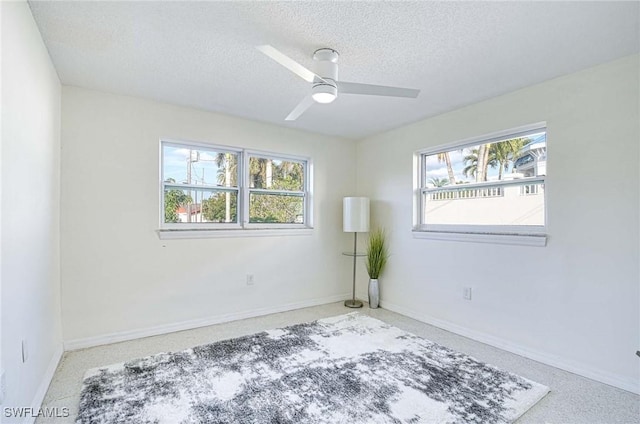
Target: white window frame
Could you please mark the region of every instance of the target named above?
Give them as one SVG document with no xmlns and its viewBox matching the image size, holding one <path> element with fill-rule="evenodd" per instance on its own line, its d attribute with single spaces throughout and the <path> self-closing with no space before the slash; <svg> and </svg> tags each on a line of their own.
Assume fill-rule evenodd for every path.
<svg viewBox="0 0 640 424">
<path fill-rule="evenodd" d="M 231 229 L 241 229 L 241 223 L 239 219 L 237 223 L 170 223 L 164 222 L 165 204 L 164 202 L 165 198 L 164 192 L 166 187 L 175 188 L 179 190 L 206 190 L 222 192 L 237 192 L 238 205 L 240 204 L 241 190 L 240 178 L 242 174 L 242 170 L 243 164 L 241 159 L 242 155 L 242 149 L 229 146 L 212 145 L 200 142 L 188 142 L 172 140 L 161 140 L 160 145 L 160 230 L 176 230 Z M 216 186 L 198 185 L 192 184 L 166 183 L 164 176 L 164 162 L 163 147 L 167 146 L 180 148 L 210 150 L 219 153 L 233 153 L 238 155 L 238 179 L 239 183 L 238 187 L 232 188 L 227 188 Z"/>
<path fill-rule="evenodd" d="M 545 246 L 547 237 L 548 212 L 547 194 L 548 176 L 531 177 L 524 179 L 492 182 L 491 187 L 501 186 L 522 185 L 528 183 L 545 184 L 544 197 L 544 203 L 545 225 L 518 225 L 512 226 L 494 225 L 429 224 L 424 222 L 424 195 L 430 192 L 442 191 L 442 189 L 427 188 L 424 161 L 427 156 L 486 143 L 504 141 L 512 138 L 523 137 L 543 131 L 547 132 L 546 121 L 497 132 L 421 150 L 414 152 L 413 168 L 414 172 L 413 199 L 413 238 L 419 238 L 452 241 L 482 242 L 504 244 L 513 244 L 537 246 Z M 486 183 L 474 184 L 464 184 L 464 189 L 482 187 L 487 187 Z"/>
<path fill-rule="evenodd" d="M 302 163 L 304 167 L 304 174 L 305 178 L 303 191 L 292 191 L 250 188 L 249 177 L 250 179 L 249 171 L 243 174 L 244 183 L 243 198 L 243 227 L 249 229 L 263 229 L 267 228 L 288 229 L 299 229 L 312 228 L 311 223 L 312 210 L 311 203 L 311 174 L 312 166 L 309 158 L 285 154 L 275 153 L 257 150 L 245 150 L 243 153 L 243 163 L 248 169 L 250 158 L 255 157 L 265 158 Z M 253 223 L 249 222 L 249 209 L 250 195 L 253 191 L 255 193 L 292 195 L 296 197 L 303 197 L 303 224 L 275 223 Z M 309 219 L 309 225 L 305 224 Z"/>
<path fill-rule="evenodd" d="M 297 235 L 310 234 L 313 227 L 313 196 L 312 192 L 313 182 L 313 164 L 311 158 L 303 156 L 293 155 L 194 141 L 168 139 L 162 138 L 159 144 L 159 183 L 160 193 L 159 228 L 158 233 L 161 239 L 182 238 L 230 237 L 249 235 L 267 236 L 274 235 L 293 234 Z M 238 187 L 229 188 L 216 186 L 175 184 L 165 182 L 164 173 L 164 159 L 163 150 L 164 146 L 192 149 L 198 149 L 214 151 L 218 153 L 233 153 L 238 155 Z M 208 190 L 222 192 L 228 191 L 237 193 L 237 223 L 166 223 L 164 215 L 165 211 L 164 197 L 165 187 L 180 189 Z M 303 164 L 304 170 L 304 190 L 292 192 L 284 190 L 274 190 L 250 188 L 249 179 L 249 157 L 258 157 L 276 160 L 295 161 Z M 263 192 L 269 194 L 291 194 L 297 197 L 303 197 L 303 223 L 249 223 L 249 202 L 251 192 Z"/>
</svg>

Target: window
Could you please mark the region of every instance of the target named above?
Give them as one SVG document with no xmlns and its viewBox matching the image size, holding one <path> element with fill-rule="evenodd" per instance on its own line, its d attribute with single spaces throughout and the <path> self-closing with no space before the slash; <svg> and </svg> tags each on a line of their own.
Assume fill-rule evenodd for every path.
<svg viewBox="0 0 640 424">
<path fill-rule="evenodd" d="M 249 153 L 249 215 L 249 223 L 301 224 L 305 222 L 304 216 L 305 206 L 305 162 L 300 160 L 280 159 L 259 154 Z"/>
<path fill-rule="evenodd" d="M 167 141 L 161 141 L 161 230 L 200 230 L 280 228 L 284 229 L 311 228 L 310 161 L 306 158 L 248 150 L 234 147 Z"/>
<path fill-rule="evenodd" d="M 545 183 L 547 158 L 546 129 L 543 123 L 527 128 L 503 132 L 416 153 L 416 178 L 414 206 L 415 211 L 414 232 L 419 237 L 465 240 L 462 235 L 470 234 L 469 240 L 483 241 L 472 235 L 492 234 L 500 236 L 500 240 L 505 241 L 505 235 L 544 237 L 546 218 Z M 444 233 L 454 234 L 454 237 L 442 237 Z M 541 244 L 539 239 L 530 244 Z"/>
</svg>

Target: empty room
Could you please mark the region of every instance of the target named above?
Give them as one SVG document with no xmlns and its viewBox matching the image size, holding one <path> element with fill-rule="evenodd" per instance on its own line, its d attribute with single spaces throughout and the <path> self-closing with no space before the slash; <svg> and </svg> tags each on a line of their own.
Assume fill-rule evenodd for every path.
<svg viewBox="0 0 640 424">
<path fill-rule="evenodd" d="M 12 424 L 53 423 L 103 424 L 278 423 L 638 423 L 640 412 L 640 2 L 302 1 L 16 1 L 0 1 L 1 47 L 0 254 L 0 422 Z"/>
</svg>

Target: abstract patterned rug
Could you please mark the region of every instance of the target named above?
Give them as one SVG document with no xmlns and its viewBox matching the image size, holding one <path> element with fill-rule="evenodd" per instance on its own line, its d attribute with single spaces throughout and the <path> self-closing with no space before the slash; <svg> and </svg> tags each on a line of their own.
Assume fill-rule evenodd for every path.
<svg viewBox="0 0 640 424">
<path fill-rule="evenodd" d="M 84 380 L 77 423 L 351 423 L 507 423 L 515 420 L 549 392 L 547 387 L 497 368 L 356 312 L 349 314 L 200 346 L 180 352 L 166 353 L 88 371 Z"/>
</svg>

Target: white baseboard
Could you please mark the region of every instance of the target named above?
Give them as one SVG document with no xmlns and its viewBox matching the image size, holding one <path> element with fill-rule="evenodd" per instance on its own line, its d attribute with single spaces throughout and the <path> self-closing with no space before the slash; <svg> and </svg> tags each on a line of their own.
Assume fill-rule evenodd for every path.
<svg viewBox="0 0 640 424">
<path fill-rule="evenodd" d="M 276 313 L 331 303 L 350 298 L 352 294 L 343 294 L 268 307 L 220 315 L 175 323 L 140 329 L 108 334 L 92 337 L 68 340 L 64 342 L 64 350 L 67 351 L 92 347 L 147 337 L 203 327 L 237 320 L 256 317 Z"/>
<path fill-rule="evenodd" d="M 584 364 L 541 351 L 529 348 L 498 337 L 464 327 L 447 321 L 441 320 L 423 313 L 398 305 L 384 301 L 381 301 L 381 307 L 389 310 L 454 333 L 501 349 L 579 375 L 640 395 L 640 384 L 635 379 L 622 377 L 596 369 Z"/>
<path fill-rule="evenodd" d="M 640 387 L 637 381 L 620 377 L 558 356 L 519 345 L 507 340 L 474 330 L 415 311 L 408 308 L 381 300 L 381 307 L 469 338 L 519 355 L 564 370 L 640 395 Z M 351 293 L 344 294 L 245 311 L 186 321 L 153 327 L 65 341 L 64 346 L 65 351 L 80 349 L 114 343 L 186 330 L 238 320 L 309 307 L 340 301 L 351 297 Z M 62 354 L 61 350 L 54 356 L 36 396 L 33 404 L 38 406 L 37 399 L 41 403 Z"/>
<path fill-rule="evenodd" d="M 41 382 L 31 403 L 32 411 L 38 411 L 42 406 L 43 401 L 62 357 L 63 353 L 63 345 L 59 344 L 55 350 L 44 374 Z M 26 424 L 33 424 L 36 419 L 35 415 L 34 417 L 27 417 L 23 422 Z"/>
</svg>

